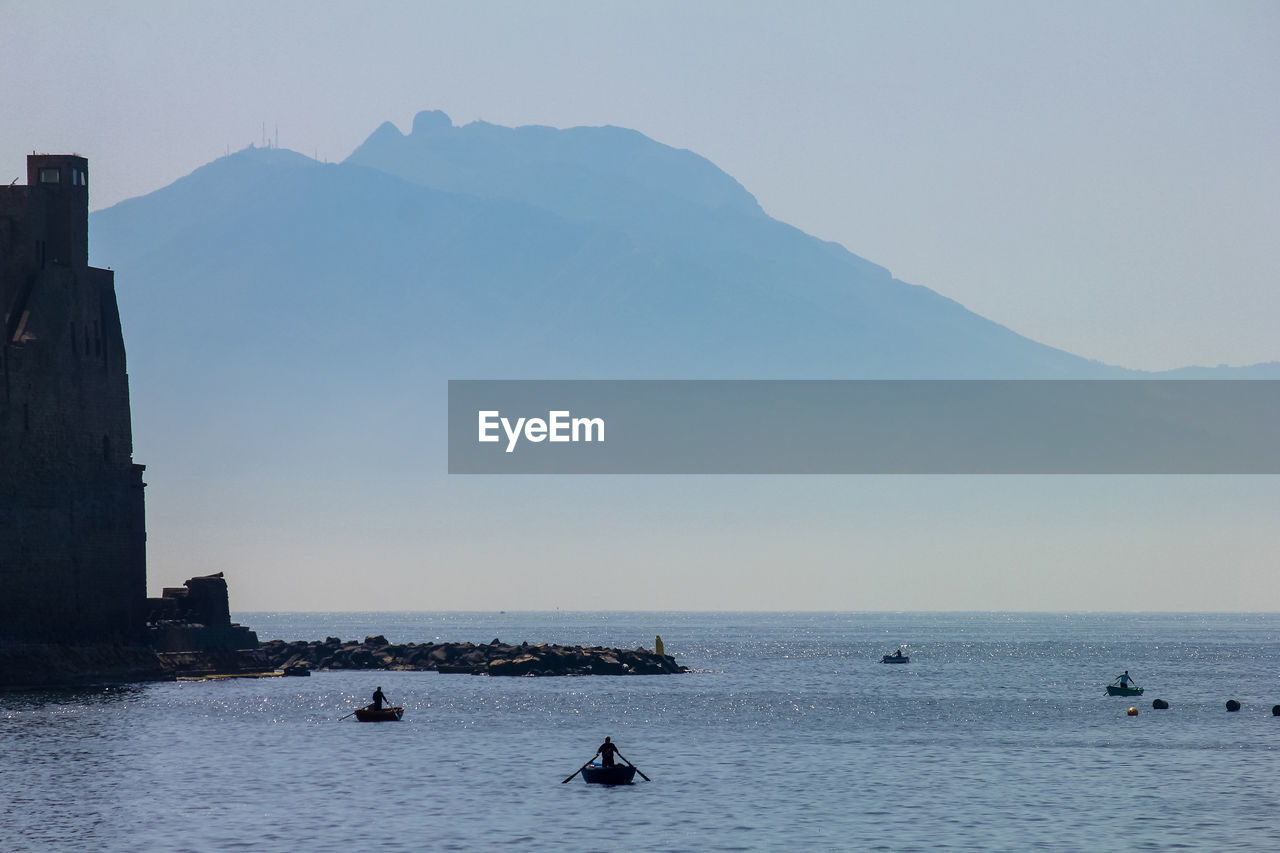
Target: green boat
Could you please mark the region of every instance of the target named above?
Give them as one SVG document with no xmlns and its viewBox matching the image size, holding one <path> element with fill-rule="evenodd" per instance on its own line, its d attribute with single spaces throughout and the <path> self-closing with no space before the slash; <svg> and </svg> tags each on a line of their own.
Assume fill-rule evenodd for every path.
<svg viewBox="0 0 1280 853">
<path fill-rule="evenodd" d="M 1107 694 L 1111 696 L 1139 696 L 1143 694 L 1145 688 L 1139 687 L 1124 687 L 1116 685 L 1108 685 L 1106 688 Z"/>
</svg>

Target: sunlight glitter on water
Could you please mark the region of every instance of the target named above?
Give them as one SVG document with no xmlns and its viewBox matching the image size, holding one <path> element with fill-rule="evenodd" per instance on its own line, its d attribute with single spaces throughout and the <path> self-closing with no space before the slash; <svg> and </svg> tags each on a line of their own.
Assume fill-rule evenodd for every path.
<svg viewBox="0 0 1280 853">
<path fill-rule="evenodd" d="M 1126 849 L 1280 847 L 1280 786 L 1275 777 L 1277 723 L 1268 710 L 1280 700 L 1280 616 L 1165 617 L 1081 614 L 460 614 L 237 615 L 238 622 L 276 624 L 292 638 L 362 637 L 354 624 L 409 642 L 433 637 L 484 642 L 503 634 L 535 641 L 602 642 L 635 648 L 661 632 L 668 650 L 703 673 L 680 676 L 508 679 L 406 672 L 320 672 L 309 678 L 155 684 L 105 690 L 0 696 L 3 791 L 12 792 L 0 819 L 31 850 L 348 850 L 376 839 L 381 850 L 589 850 L 606 846 L 640 850 L 1024 849 L 1093 847 L 1121 825 Z M 561 780 L 586 760 L 607 733 L 653 781 L 615 790 Z M 407 711 L 402 723 L 365 726 L 343 718 L 378 686 Z M 1150 690 L 1137 718 L 1123 714 L 1133 701 L 1102 696 L 1118 665 L 1137 673 Z M 910 645 L 910 665 L 882 667 L 886 625 Z M 1226 689 L 1245 706 L 1238 714 L 1225 713 Z M 1171 701 L 1170 711 L 1150 710 L 1156 694 Z"/>
</svg>

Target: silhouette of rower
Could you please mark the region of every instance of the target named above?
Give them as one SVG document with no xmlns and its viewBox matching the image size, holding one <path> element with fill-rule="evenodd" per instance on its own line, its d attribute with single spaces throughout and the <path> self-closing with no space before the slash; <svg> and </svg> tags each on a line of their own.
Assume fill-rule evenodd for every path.
<svg viewBox="0 0 1280 853">
<path fill-rule="evenodd" d="M 899 658 L 903 657 L 901 648 L 900 648 L 894 653 L 893 657 Z"/>
<path fill-rule="evenodd" d="M 382 710 L 383 704 L 388 702 L 379 685 L 372 697 L 372 702 L 370 707 L 374 710 Z"/>
<path fill-rule="evenodd" d="M 1134 686 L 1134 682 L 1127 670 L 1118 678 L 1121 687 L 1127 687 Z"/>
<path fill-rule="evenodd" d="M 598 749 L 596 755 L 600 756 L 602 766 L 607 767 L 615 766 L 614 757 L 618 750 L 616 746 L 611 741 L 611 737 L 606 736 L 604 742 Z"/>
</svg>

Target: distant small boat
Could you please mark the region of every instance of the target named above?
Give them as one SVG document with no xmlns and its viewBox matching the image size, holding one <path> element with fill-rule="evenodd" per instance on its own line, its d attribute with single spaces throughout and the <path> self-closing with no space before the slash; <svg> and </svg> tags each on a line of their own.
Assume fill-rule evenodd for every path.
<svg viewBox="0 0 1280 853">
<path fill-rule="evenodd" d="M 404 712 L 404 707 L 386 707 L 381 709 L 363 708 L 357 709 L 354 713 L 357 720 L 361 722 L 373 722 L 396 721 L 401 720 Z"/>
<path fill-rule="evenodd" d="M 886 655 L 882 657 L 881 663 L 888 664 L 903 664 L 911 662 L 909 656 L 905 655 L 893 654 L 895 655 Z"/>
<path fill-rule="evenodd" d="M 1126 687 L 1115 685 L 1108 685 L 1106 688 L 1107 694 L 1111 696 L 1139 696 L 1143 694 L 1145 688 L 1139 687 Z"/>
<path fill-rule="evenodd" d="M 635 766 L 623 765 L 603 766 L 599 764 L 592 763 L 581 769 L 581 773 L 585 782 L 591 784 L 617 785 L 632 784 L 636 771 Z"/>
</svg>

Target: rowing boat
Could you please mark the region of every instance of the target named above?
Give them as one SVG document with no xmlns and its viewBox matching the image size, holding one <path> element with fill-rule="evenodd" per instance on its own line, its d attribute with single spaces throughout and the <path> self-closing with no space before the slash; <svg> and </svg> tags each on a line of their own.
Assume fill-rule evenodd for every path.
<svg viewBox="0 0 1280 853">
<path fill-rule="evenodd" d="M 372 722 L 395 721 L 401 720 L 404 712 L 404 707 L 386 707 L 381 709 L 364 708 L 357 709 L 354 713 L 357 720 L 361 722 Z"/>
<path fill-rule="evenodd" d="M 592 763 L 580 769 L 585 783 L 612 785 L 632 784 L 637 769 L 633 766 L 621 765 L 604 766 Z"/>
<path fill-rule="evenodd" d="M 1143 694 L 1145 688 L 1139 687 L 1127 687 L 1115 685 L 1106 685 L 1107 694 L 1111 696 L 1139 696 Z"/>
</svg>

